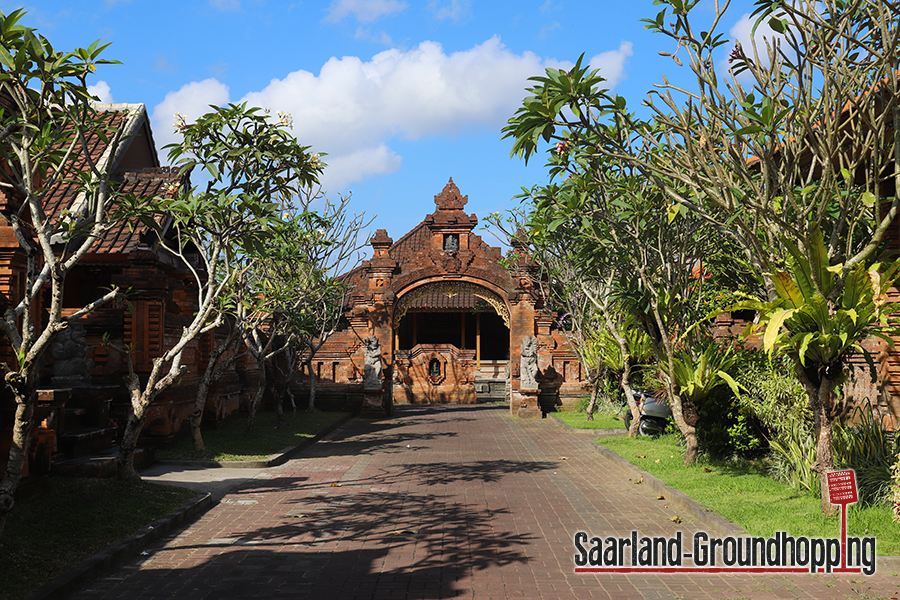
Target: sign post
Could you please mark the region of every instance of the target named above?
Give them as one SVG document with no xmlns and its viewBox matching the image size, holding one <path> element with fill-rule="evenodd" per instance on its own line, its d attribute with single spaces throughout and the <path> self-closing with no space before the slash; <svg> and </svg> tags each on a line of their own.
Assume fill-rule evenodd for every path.
<svg viewBox="0 0 900 600">
<path fill-rule="evenodd" d="M 851 469 L 836 471 L 827 473 L 827 482 L 830 504 L 841 504 L 841 570 L 846 568 L 847 551 L 846 508 L 848 504 L 852 504 L 858 502 L 858 494 L 855 477 L 855 471 Z"/>
</svg>

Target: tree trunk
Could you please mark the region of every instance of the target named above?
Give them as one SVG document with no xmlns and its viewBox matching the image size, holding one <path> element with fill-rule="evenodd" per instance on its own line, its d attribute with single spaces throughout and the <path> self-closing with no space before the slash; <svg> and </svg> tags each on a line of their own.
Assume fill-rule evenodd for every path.
<svg viewBox="0 0 900 600">
<path fill-rule="evenodd" d="M 15 394 L 16 408 L 12 442 L 5 474 L 0 484 L 0 536 L 2 536 L 7 518 L 14 505 L 14 495 L 22 477 L 22 473 L 27 457 L 28 443 L 31 431 L 33 427 L 34 411 L 37 396 L 36 391 L 33 390 L 25 396 Z M 11 376 L 19 377 L 18 373 L 7 375 L 8 380 Z"/>
<path fill-rule="evenodd" d="M 274 394 L 276 414 L 276 427 L 280 427 L 285 424 L 283 405 L 283 395 L 281 394 L 279 386 L 275 385 L 273 390 Z"/>
<path fill-rule="evenodd" d="M 837 505 L 830 504 L 827 482 L 827 473 L 834 471 L 833 438 L 833 422 L 824 411 L 814 410 L 815 431 L 816 439 L 816 460 L 811 469 L 819 475 L 821 497 L 820 506 L 823 515 L 835 515 L 838 511 Z"/>
<path fill-rule="evenodd" d="M 597 368 L 590 371 L 591 392 L 589 404 L 586 410 L 587 420 L 590 422 L 594 420 L 593 414 L 596 408 L 597 398 L 599 390 L 599 385 L 601 378 L 601 369 Z"/>
<path fill-rule="evenodd" d="M 258 371 L 258 386 L 251 404 L 246 426 L 246 432 L 251 433 L 254 428 L 256 415 L 260 404 L 264 395 L 267 383 L 266 372 L 266 366 L 265 361 L 258 357 L 257 359 Z"/>
<path fill-rule="evenodd" d="M 170 386 L 187 371 L 187 367 L 181 364 L 182 352 L 186 344 L 196 336 L 185 330 L 179 343 L 160 357 L 155 358 L 145 386 L 141 387 L 140 378 L 135 374 L 131 354 L 120 348 L 110 347 L 124 354 L 128 362 L 129 373 L 126 377 L 126 387 L 130 393 L 132 410 L 125 428 L 119 448 L 119 453 L 116 463 L 116 475 L 118 479 L 126 480 L 141 479 L 134 467 L 134 457 L 137 444 L 147 416 L 147 410 L 156 397 Z M 171 364 L 165 375 L 160 376 L 165 364 Z"/>
<path fill-rule="evenodd" d="M 682 400 L 680 394 L 675 392 L 676 384 L 671 377 L 674 370 L 674 348 L 659 310 L 659 298 L 655 293 L 651 296 L 650 303 L 656 328 L 654 332 L 648 331 L 658 356 L 664 356 L 668 365 L 664 372 L 670 408 L 672 412 L 674 421 L 685 439 L 685 456 L 683 462 L 684 466 L 691 466 L 695 464 L 699 453 L 699 446 L 696 434 L 696 429 L 693 425 L 689 425 L 684 418 Z M 640 270 L 642 280 L 646 283 L 643 270 Z"/>
<path fill-rule="evenodd" d="M 316 412 L 317 410 L 315 404 L 316 382 L 316 374 L 313 368 L 312 361 L 312 356 L 306 363 L 308 368 L 310 381 L 309 393 L 308 410 L 310 412 Z"/>
<path fill-rule="evenodd" d="M 290 398 L 293 413 L 296 417 L 296 406 L 293 395 L 290 389 L 291 382 L 296 371 L 297 366 L 296 353 L 292 347 L 285 353 L 284 357 L 286 368 L 283 372 L 279 369 L 279 376 L 276 382 L 276 388 L 275 392 L 277 395 L 279 404 L 282 409 L 285 397 Z"/>
<path fill-rule="evenodd" d="M 690 466 L 695 464 L 699 453 L 699 444 L 697 439 L 695 426 L 690 425 L 686 422 L 684 417 L 682 400 L 679 394 L 674 394 L 674 388 L 675 384 L 666 376 L 669 393 L 669 403 L 673 418 L 677 426 L 685 439 L 685 456 L 683 462 L 684 466 Z"/>
<path fill-rule="evenodd" d="M 806 371 L 800 363 L 798 357 L 793 357 L 795 361 L 795 371 L 807 393 L 814 419 L 814 432 L 816 444 L 816 459 L 810 469 L 819 476 L 821 498 L 820 507 L 822 514 L 831 516 L 838 513 L 837 505 L 830 504 L 827 483 L 827 473 L 834 470 L 833 437 L 833 424 L 834 390 L 840 378 L 841 371 L 831 377 L 824 376 L 825 367 L 820 365 L 817 370 L 822 376 L 818 385 L 810 379 Z"/>
<path fill-rule="evenodd" d="M 619 380 L 620 386 L 624 393 L 627 405 L 632 416 L 632 421 L 628 430 L 628 436 L 633 439 L 637 437 L 640 424 L 640 410 L 634 398 L 634 393 L 630 383 L 630 377 L 632 368 L 631 363 L 631 357 L 628 351 L 626 339 L 620 333 L 616 324 L 609 323 L 608 329 L 613 336 L 619 346 L 623 359 L 623 369 Z"/>
<path fill-rule="evenodd" d="M 116 465 L 116 477 L 121 480 L 139 480 L 140 477 L 134 466 L 134 456 L 139 436 L 141 432 L 146 419 L 147 409 L 155 396 L 152 392 L 152 387 L 148 385 L 147 389 L 142 392 L 139 379 L 136 375 L 132 374 L 126 378 L 126 385 L 131 396 L 132 410 L 126 425 L 120 445 Z"/>
<path fill-rule="evenodd" d="M 209 389 L 223 376 L 224 370 L 219 368 L 219 363 L 223 355 L 236 339 L 239 329 L 236 325 L 222 343 L 215 346 L 211 352 L 207 366 L 200 380 L 190 423 L 193 444 L 195 452 L 205 452 L 205 445 L 202 438 L 201 427 Z"/>
<path fill-rule="evenodd" d="M 285 423 L 283 405 L 284 394 L 282 392 L 281 377 L 278 375 L 280 370 L 277 364 L 279 357 L 275 357 L 272 363 L 274 379 L 272 386 L 276 412 L 276 427 L 282 427 Z"/>
</svg>

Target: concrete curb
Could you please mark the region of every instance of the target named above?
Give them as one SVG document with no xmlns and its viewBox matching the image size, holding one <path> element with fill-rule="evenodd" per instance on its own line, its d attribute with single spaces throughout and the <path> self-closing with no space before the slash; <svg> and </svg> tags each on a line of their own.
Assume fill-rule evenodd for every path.
<svg viewBox="0 0 900 600">
<path fill-rule="evenodd" d="M 351 413 L 316 433 L 313 437 L 307 438 L 298 445 L 284 449 L 262 460 L 235 461 L 195 461 L 157 460 L 156 464 L 179 466 L 204 467 L 211 468 L 234 468 L 263 469 L 283 464 L 307 448 L 349 421 L 357 415 Z"/>
<path fill-rule="evenodd" d="M 203 513 L 213 506 L 211 494 L 207 493 L 195 497 L 170 514 L 154 521 L 131 536 L 101 551 L 44 585 L 28 598 L 28 600 L 55 600 L 64 598 L 76 591 L 84 585 L 121 565 L 151 543 L 170 533 L 180 526 Z"/>
</svg>

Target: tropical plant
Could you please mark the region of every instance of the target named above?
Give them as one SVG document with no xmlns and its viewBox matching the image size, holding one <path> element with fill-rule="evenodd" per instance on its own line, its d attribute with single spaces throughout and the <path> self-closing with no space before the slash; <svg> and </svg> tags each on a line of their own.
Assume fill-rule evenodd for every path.
<svg viewBox="0 0 900 600">
<path fill-rule="evenodd" d="M 739 385 L 728 372 L 735 362 L 733 350 L 730 346 L 723 347 L 713 341 L 708 341 L 698 350 L 681 348 L 676 351 L 676 356 L 673 362 L 673 369 L 670 375 L 678 386 L 683 401 L 687 400 L 694 403 L 699 403 L 709 395 L 713 390 L 722 385 L 728 385 L 736 396 L 740 394 Z"/>
<path fill-rule="evenodd" d="M 790 421 L 781 430 L 776 438 L 768 440 L 773 453 L 770 471 L 776 479 L 783 481 L 796 488 L 803 489 L 815 494 L 820 493 L 820 486 L 817 473 L 811 468 L 816 459 L 816 441 L 811 428 L 808 423 L 801 421 Z"/>
<path fill-rule="evenodd" d="M 795 373 L 807 392 L 814 419 L 814 432 L 816 443 L 816 458 L 811 467 L 819 475 L 823 503 L 828 499 L 824 474 L 834 469 L 833 425 L 847 415 L 851 407 L 835 390 L 847 375 L 847 363 L 852 353 L 861 353 L 869 365 L 873 380 L 876 374 L 873 358 L 860 342 L 870 336 L 877 336 L 893 347 L 893 340 L 887 335 L 898 331 L 890 322 L 889 315 L 897 310 L 898 304 L 887 303 L 886 292 L 897 276 L 900 263 L 896 262 L 886 267 L 877 262 L 867 269 L 860 263 L 847 272 L 842 264 L 831 264 L 821 230 L 815 227 L 805 253 L 790 240 L 783 240 L 789 253 L 788 262 L 789 270 L 774 273 L 770 277 L 777 296 L 770 302 L 746 301 L 738 306 L 759 311 L 758 321 L 750 325 L 746 334 L 752 335 L 764 327 L 764 349 L 770 353 L 777 347 L 791 357 L 795 366 Z"/>
<path fill-rule="evenodd" d="M 736 373 L 736 378 L 742 387 L 742 393 L 734 399 L 739 405 L 758 419 L 766 430 L 768 439 L 775 438 L 794 422 L 805 422 L 811 432 L 813 418 L 806 393 L 793 371 L 793 363 L 783 355 L 770 356 L 764 365 L 756 361 L 743 365 Z"/>
</svg>

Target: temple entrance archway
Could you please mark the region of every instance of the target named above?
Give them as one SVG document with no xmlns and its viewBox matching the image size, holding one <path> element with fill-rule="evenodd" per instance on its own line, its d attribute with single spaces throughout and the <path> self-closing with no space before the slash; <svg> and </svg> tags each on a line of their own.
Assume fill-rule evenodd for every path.
<svg viewBox="0 0 900 600">
<path fill-rule="evenodd" d="M 494 292 L 475 283 L 460 281 L 438 281 L 424 284 L 399 297 L 395 308 L 393 321 L 394 343 L 394 400 L 401 403 L 472 403 L 477 401 L 500 400 L 506 398 L 510 343 L 509 312 L 505 302 Z"/>
</svg>

